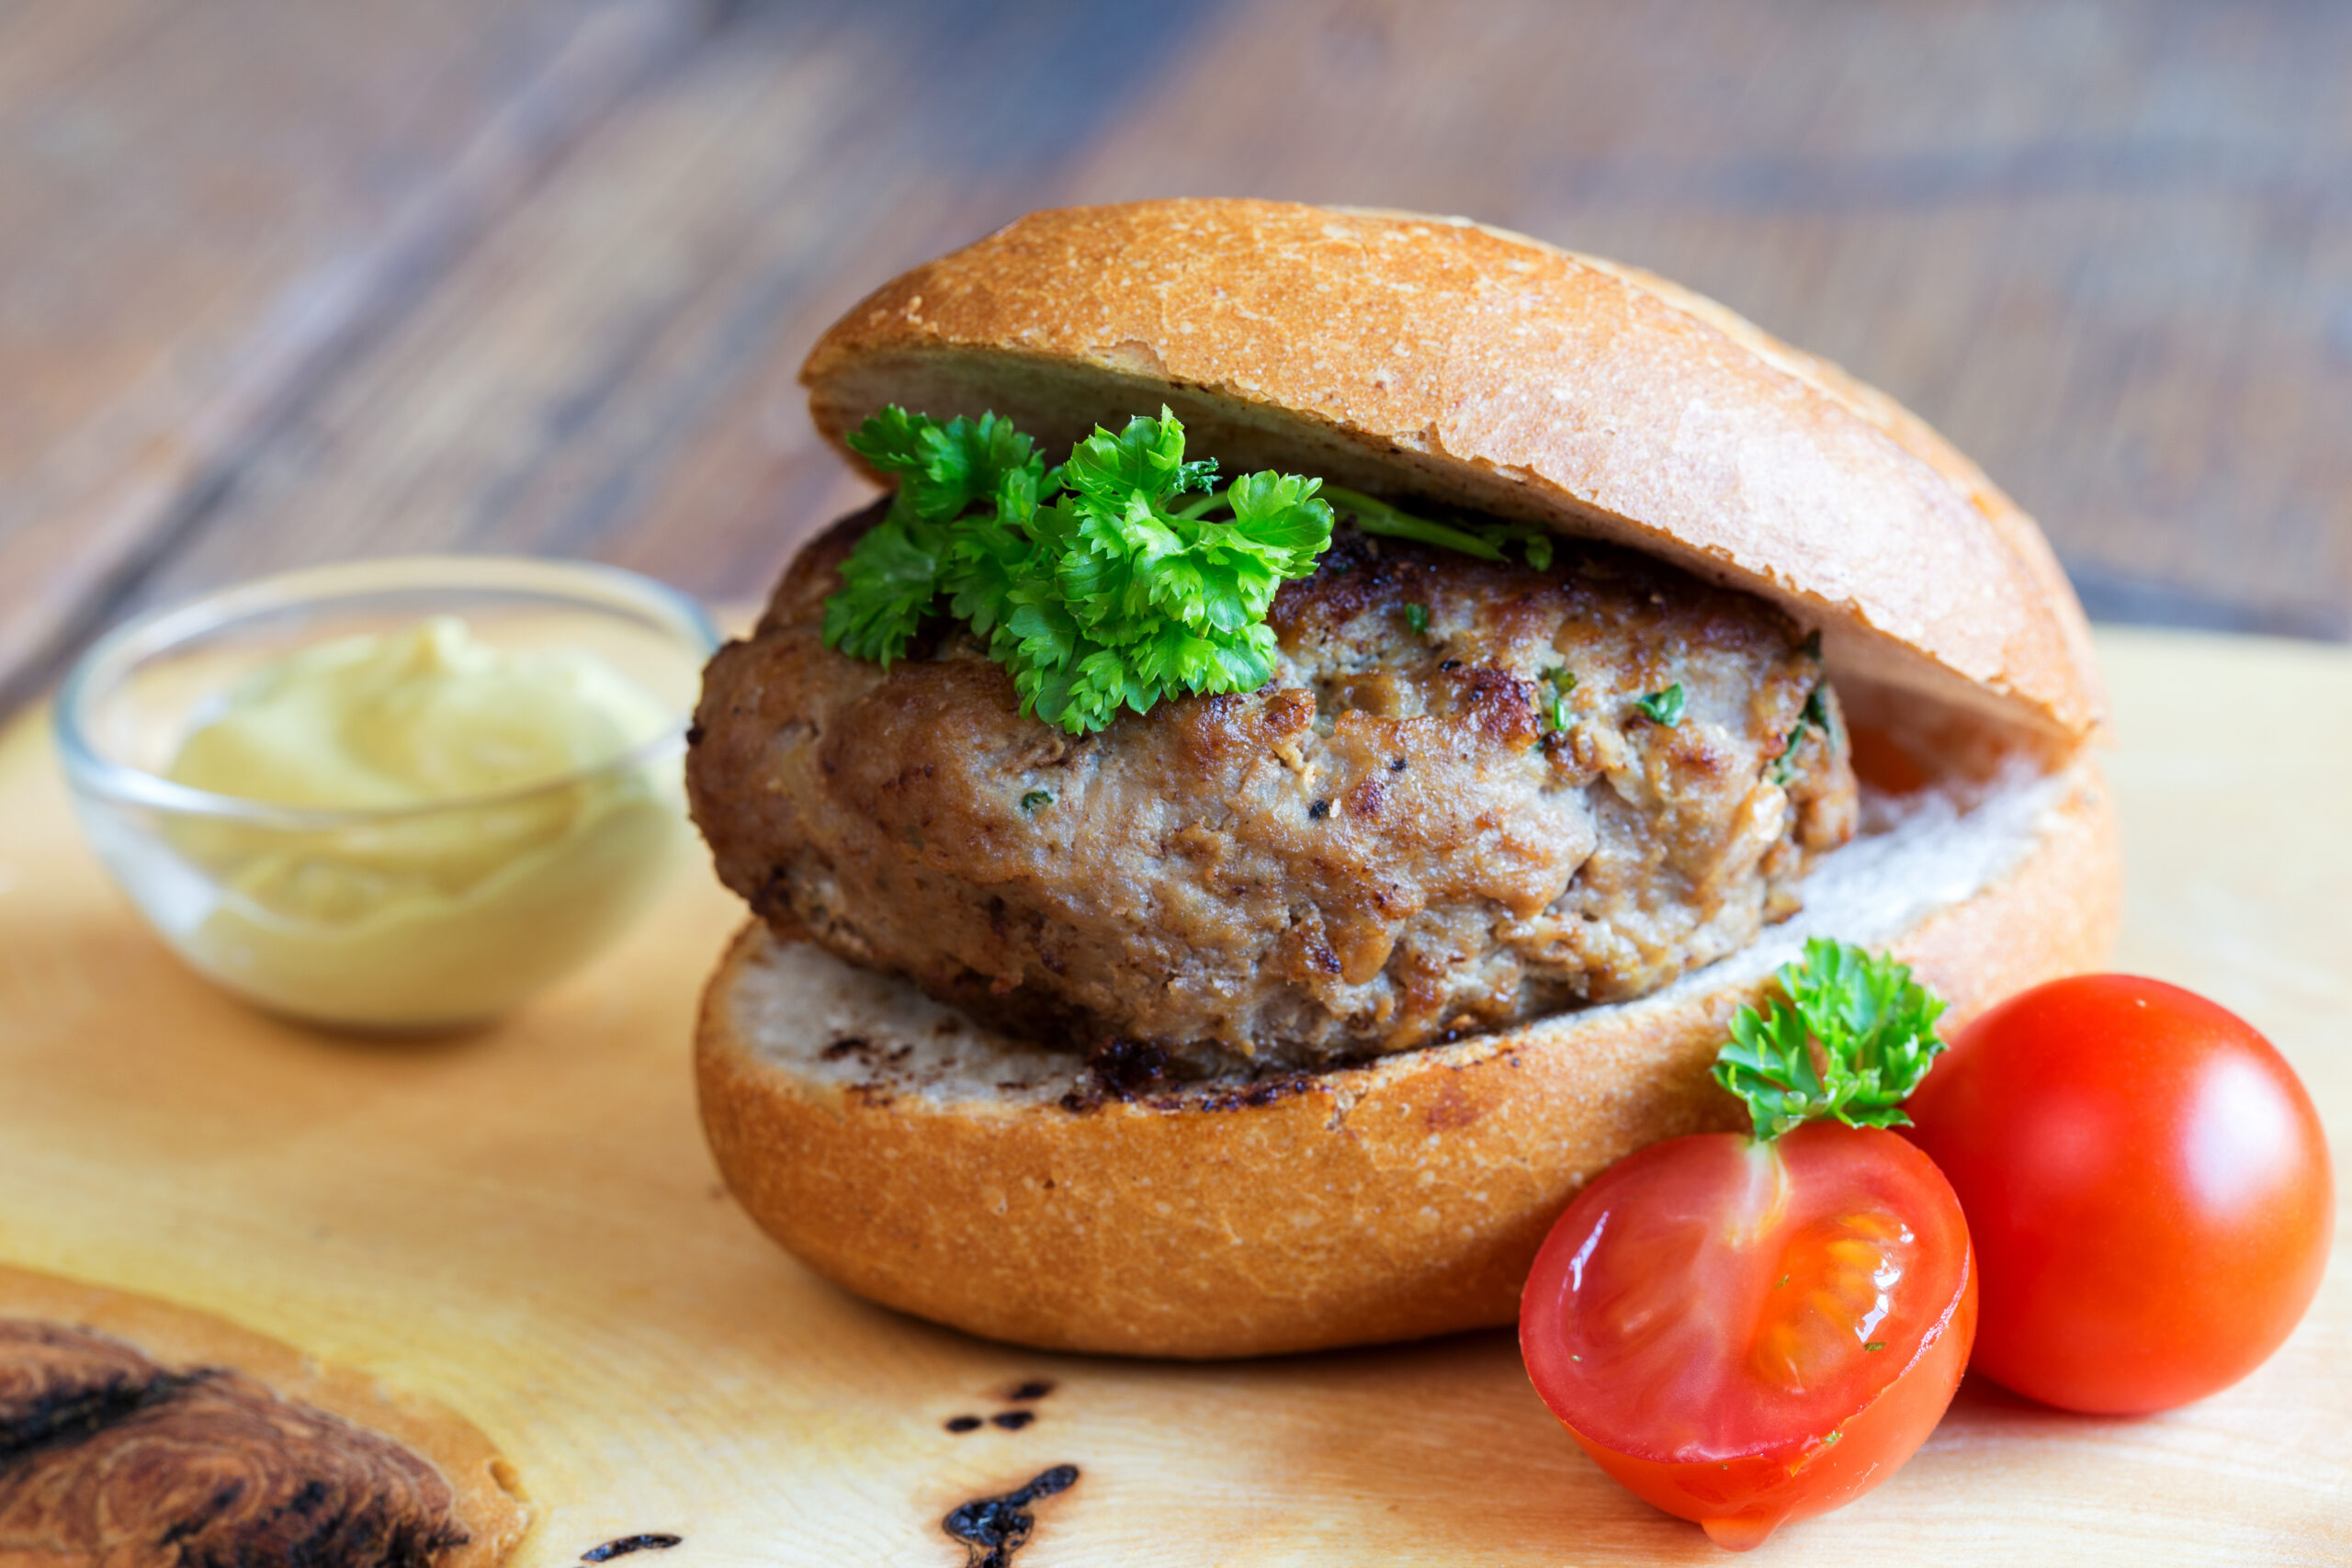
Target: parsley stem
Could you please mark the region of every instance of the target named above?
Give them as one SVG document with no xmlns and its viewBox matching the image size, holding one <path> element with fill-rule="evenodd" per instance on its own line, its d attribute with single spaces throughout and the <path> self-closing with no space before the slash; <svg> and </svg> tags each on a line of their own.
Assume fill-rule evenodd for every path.
<svg viewBox="0 0 2352 1568">
<path fill-rule="evenodd" d="M 1188 520 L 1198 520 L 1216 509 L 1228 504 L 1228 490 L 1216 490 L 1172 512 L 1171 515 Z"/>
<path fill-rule="evenodd" d="M 1363 532 L 1384 536 L 1408 538 L 1445 547 L 1483 559 L 1499 562 L 1505 558 L 1497 546 L 1467 531 L 1412 515 L 1366 495 L 1326 482 L 1318 493 L 1340 511 L 1348 513 Z"/>
</svg>

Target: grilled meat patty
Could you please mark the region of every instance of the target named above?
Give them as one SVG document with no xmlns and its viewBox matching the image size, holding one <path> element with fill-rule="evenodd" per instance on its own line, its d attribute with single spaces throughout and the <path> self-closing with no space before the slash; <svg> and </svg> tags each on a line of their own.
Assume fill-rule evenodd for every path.
<svg viewBox="0 0 2352 1568">
<path fill-rule="evenodd" d="M 1327 1066 L 1648 991 L 1750 942 L 1765 923 L 1793 912 L 1809 857 L 1850 837 L 1857 799 L 1843 732 L 1815 649 L 1772 607 L 1642 557 L 1563 539 L 1548 572 L 1341 530 L 1314 577 L 1284 586 L 1270 615 L 1282 654 L 1275 679 L 1253 694 L 1174 700 L 1082 739 L 1019 714 L 1012 682 L 962 627 L 944 621 L 889 671 L 821 647 L 820 620 L 840 561 L 879 508 L 847 520 L 795 560 L 752 637 L 726 647 L 708 669 L 688 761 L 690 796 L 723 880 L 779 931 L 806 934 L 852 963 L 900 973 L 988 1023 L 1092 1054 L 1101 1068 L 1200 1074 Z"/>
</svg>

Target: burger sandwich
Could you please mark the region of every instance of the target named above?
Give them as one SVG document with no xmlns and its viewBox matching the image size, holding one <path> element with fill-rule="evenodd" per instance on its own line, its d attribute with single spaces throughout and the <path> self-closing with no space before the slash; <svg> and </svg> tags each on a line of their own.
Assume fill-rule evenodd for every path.
<svg viewBox="0 0 2352 1568">
<path fill-rule="evenodd" d="M 1950 1025 L 2020 987 L 2098 962 L 2118 918 L 2118 855 L 2109 800 L 2090 751 L 2102 698 L 2081 611 L 2034 524 L 1935 434 L 1888 400 L 1710 302 L 1643 273 L 1459 220 L 1246 201 L 1170 201 L 1038 213 L 882 287 L 823 335 L 803 370 L 818 428 L 889 490 L 800 551 L 755 628 L 712 661 L 691 739 L 689 792 L 721 877 L 753 912 L 707 989 L 696 1053 L 703 1117 L 724 1179 L 757 1222 L 813 1269 L 867 1298 L 980 1335 L 1048 1348 L 1218 1358 L 1384 1341 L 1509 1322 L 1538 1242 L 1577 1186 L 1634 1148 L 1742 1119 L 1708 1073 L 1731 1016 L 1815 935 L 1892 950 L 1951 1003 Z"/>
</svg>

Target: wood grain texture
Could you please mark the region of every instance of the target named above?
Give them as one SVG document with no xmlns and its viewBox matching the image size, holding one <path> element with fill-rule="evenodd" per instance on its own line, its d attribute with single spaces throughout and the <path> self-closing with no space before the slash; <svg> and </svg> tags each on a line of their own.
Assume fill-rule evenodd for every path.
<svg viewBox="0 0 2352 1568">
<path fill-rule="evenodd" d="M 514 1493 L 510 1468 L 473 1427 L 446 1409 L 317 1360 L 301 1350 L 162 1299 L 85 1285 L 61 1277 L 0 1266 L 0 1325 L 99 1336 L 119 1354 L 149 1360 L 112 1363 L 133 1388 L 161 1371 L 164 1387 L 145 1383 L 149 1398 L 101 1403 L 98 1415 L 23 1444 L 21 1427 L 0 1467 L 0 1494 L 23 1510 L 0 1527 L 8 1560 L 59 1567 L 76 1554 L 54 1534 L 40 1550 L 35 1520 L 102 1533 L 115 1550 L 98 1554 L 119 1568 L 135 1561 L 176 1563 L 273 1558 L 400 1562 L 397 1537 L 382 1528 L 383 1504 L 407 1501 L 411 1531 L 448 1506 L 463 1538 L 433 1568 L 497 1568 L 528 1530 L 530 1510 Z M 7 1472 L 28 1460 L 74 1475 L 102 1505 L 55 1508 L 56 1493 Z M 228 1372 L 238 1385 L 205 1416 L 141 1420 L 208 1382 L 214 1372 Z M 415 1472 L 398 1460 L 386 1466 L 378 1438 L 437 1471 L 447 1501 L 416 1508 L 435 1488 L 400 1483 Z M 288 1423 L 234 1420 L 263 1392 L 300 1407 Z M 368 1435 L 347 1444 L 303 1413 L 323 1412 Z M 332 1510 L 293 1509 L 285 1504 L 313 1491 L 334 1500 Z M 144 1443 L 107 1441 L 130 1418 L 146 1429 Z M 47 1360 L 52 1375 L 74 1365 L 71 1355 Z M 161 1546 L 147 1532 L 163 1527 Z"/>
<path fill-rule="evenodd" d="M 718 596 L 755 592 L 799 536 L 864 493 L 815 444 L 794 373 L 822 325 L 881 279 L 1036 206 L 1168 194 L 1254 194 L 1461 212 L 1657 269 L 1844 365 L 1923 412 L 2042 520 L 2098 615 L 2352 636 L 2352 9 L 2311 4 L 2107 6 L 1983 0 L 1900 9 L 1823 0 L 1765 7 L 1476 0 L 1441 8 L 1385 0 L 1249 0 L 1150 7 L 892 0 L 857 7 L 740 7 L 697 55 L 621 106 L 482 245 L 275 427 L 124 608 L 303 559 L 420 547 L 594 553 Z"/>
<path fill-rule="evenodd" d="M 0 13 L 0 689 L 73 634 L 115 584 L 160 549 L 313 378 L 492 222 L 582 126 L 693 31 L 703 8 L 694 0 L 424 0 L 398 6 L 236 0 L 190 6 L 160 0 L 50 0 Z"/>
<path fill-rule="evenodd" d="M 594 554 L 727 599 L 760 595 L 806 531 L 868 492 L 815 440 L 796 378 L 800 356 L 824 325 L 888 273 L 970 238 L 1024 206 L 1035 180 L 1102 134 L 1180 38 L 1183 8 L 1079 7 L 1029 0 L 953 7 L 888 0 L 865 6 L 749 8 L 716 43 L 616 112 L 423 302 L 255 452 L 182 547 L 124 603 L 147 603 L 277 565 L 419 549 Z"/>
<path fill-rule="evenodd" d="M 515 1561 L 555 1565 L 616 1535 L 668 1530 L 685 1539 L 658 1567 L 860 1562 L 955 1565 L 965 1554 L 938 1527 L 951 1507 L 1072 1462 L 1076 1485 L 1042 1502 L 1022 1564 L 1720 1562 L 1696 1531 L 1648 1511 L 1595 1472 L 1532 1398 L 1507 1333 L 1397 1348 L 1204 1368 L 1117 1362 L 1004 1350 L 865 1306 L 823 1286 L 765 1242 L 718 1190 L 691 1105 L 687 1053 L 695 991 L 738 911 L 699 874 L 609 962 L 500 1029 L 435 1043 L 360 1044 L 268 1021 L 202 987 L 141 931 L 78 842 L 40 728 L 22 722 L 0 744 L 0 1259 L 180 1300 L 456 1409 L 513 1460 L 540 1520 Z M 2207 990 L 2267 1031 L 2305 1077 L 2338 1150 L 2352 1149 L 2352 931 L 2340 918 L 2352 863 L 2336 801 L 2352 753 L 2340 728 L 2310 718 L 2352 709 L 2352 654 L 2295 645 L 2104 634 L 2120 742 L 2111 765 L 2132 879 L 2120 964 Z M 2233 1391 L 2141 1422 L 2061 1416 L 1975 1384 L 1906 1471 L 1847 1512 L 1787 1530 L 1758 1562 L 2340 1562 L 2352 1553 L 2352 1206 L 2340 1203 L 2336 1255 L 2312 1315 L 2274 1360 Z M 1012 1410 L 1012 1390 L 1031 1378 L 1054 1382 L 1025 1428 L 948 1432 L 949 1419 Z M 2233 713 L 2243 742 L 2221 748 L 2182 712 Z"/>
</svg>

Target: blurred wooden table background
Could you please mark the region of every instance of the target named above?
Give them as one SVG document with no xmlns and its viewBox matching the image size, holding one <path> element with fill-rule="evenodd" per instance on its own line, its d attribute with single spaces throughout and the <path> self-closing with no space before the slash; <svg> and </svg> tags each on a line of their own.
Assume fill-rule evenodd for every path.
<svg viewBox="0 0 2352 1568">
<path fill-rule="evenodd" d="M 816 332 L 884 276 L 1035 207 L 1164 194 L 1252 194 L 1461 212 L 1663 271 L 1847 366 L 1937 423 L 2044 522 L 2096 615 L 2343 638 L 2352 628 L 2352 6 L 1970 0 L 1928 5 L 1350 0 L 910 0 L 729 6 L 654 0 L 0 0 L 0 705 L 35 692 L 74 648 L 132 608 L 275 568 L 352 555 L 450 549 L 589 555 L 651 571 L 714 599 L 757 595 L 799 536 L 860 493 L 808 432 L 794 373 Z"/>
</svg>

